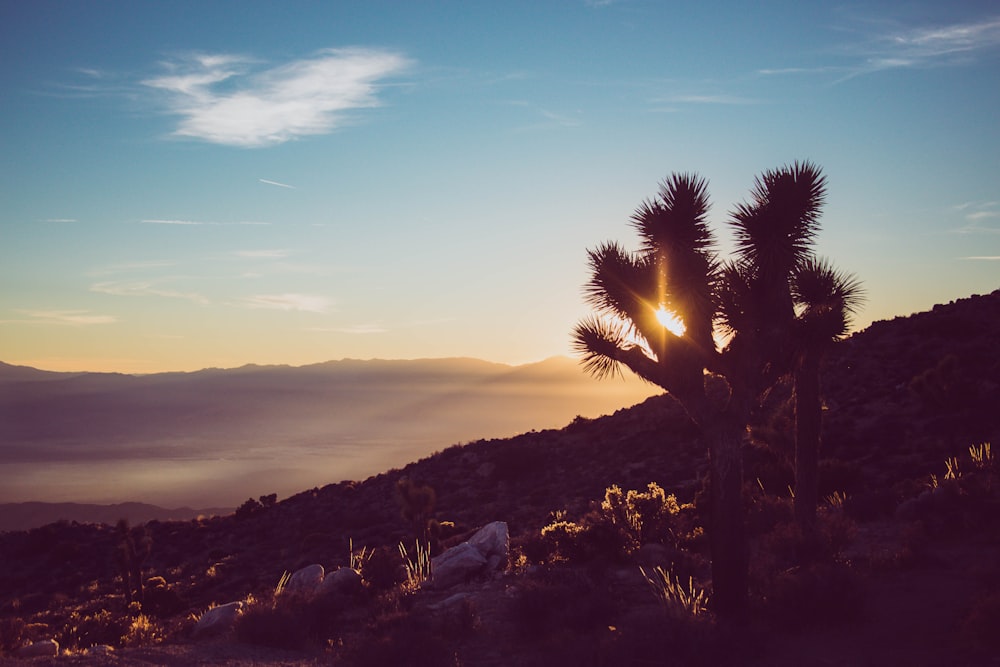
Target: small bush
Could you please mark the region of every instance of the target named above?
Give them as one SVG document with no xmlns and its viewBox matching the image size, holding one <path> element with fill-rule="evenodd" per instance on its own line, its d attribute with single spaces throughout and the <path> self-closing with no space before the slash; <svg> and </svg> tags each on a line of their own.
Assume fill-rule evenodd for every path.
<svg viewBox="0 0 1000 667">
<path fill-rule="evenodd" d="M 673 531 L 673 520 L 680 511 L 680 507 L 675 496 L 669 495 L 655 482 L 650 482 L 644 492 L 633 490 L 624 493 L 620 487 L 614 485 L 606 489 L 604 499 L 601 505 L 601 513 L 604 521 L 618 528 L 624 535 L 628 551 L 633 551 L 643 544 L 654 542 L 672 544 L 677 541 Z"/>
<path fill-rule="evenodd" d="M 398 552 L 385 546 L 373 550 L 370 555 L 361 565 L 362 580 L 375 592 L 388 591 L 406 580 L 407 576 Z"/>
<path fill-rule="evenodd" d="M 307 612 L 293 600 L 291 604 L 280 597 L 271 603 L 261 603 L 251 604 L 237 619 L 234 630 L 236 638 L 246 643 L 285 649 L 302 649 L 308 645 L 310 638 L 310 627 L 312 620 L 308 618 Z"/>
<path fill-rule="evenodd" d="M 848 567 L 837 563 L 819 563 L 807 567 L 795 568 L 779 575 L 775 579 L 765 597 L 766 605 L 772 618 L 782 626 L 795 630 L 823 626 L 841 626 L 860 622 L 864 607 L 864 590 L 859 576 Z"/>
<path fill-rule="evenodd" d="M 143 646 L 161 643 L 165 638 L 165 631 L 161 624 L 157 621 L 144 614 L 138 614 L 131 622 L 123 634 L 121 640 L 122 645 L 130 647 Z"/>
<path fill-rule="evenodd" d="M 26 624 L 23 619 L 16 617 L 4 616 L 0 618 L 0 655 L 8 654 L 12 653 L 24 645 L 28 643 L 29 638 L 26 633 Z"/>
<path fill-rule="evenodd" d="M 70 615 L 62 630 L 58 634 L 57 640 L 62 647 L 82 649 L 97 645 L 108 645 L 121 648 L 123 638 L 131 625 L 131 620 L 127 615 L 115 614 L 107 610 L 101 610 L 93 613 L 82 613 L 74 610 Z"/>
<path fill-rule="evenodd" d="M 454 650 L 450 648 L 447 642 L 436 634 L 429 619 L 411 614 L 397 614 L 379 620 L 375 627 L 356 645 L 345 656 L 348 665 L 359 667 L 382 667 L 386 665 L 405 665 L 413 667 L 456 667 L 461 664 Z"/>
<path fill-rule="evenodd" d="M 1000 625 L 1000 592 L 984 596 L 974 605 L 963 621 L 961 627 L 962 638 L 974 644 L 978 648 L 982 648 L 1000 651 L 1000 633 L 996 632 Z"/>
</svg>

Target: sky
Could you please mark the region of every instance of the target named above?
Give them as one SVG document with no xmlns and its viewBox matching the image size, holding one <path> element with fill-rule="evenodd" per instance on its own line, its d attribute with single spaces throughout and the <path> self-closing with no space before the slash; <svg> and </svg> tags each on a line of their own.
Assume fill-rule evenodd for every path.
<svg viewBox="0 0 1000 667">
<path fill-rule="evenodd" d="M 610 239 L 637 246 L 628 217 L 672 172 L 695 172 L 708 179 L 721 252 L 731 248 L 726 220 L 761 172 L 804 159 L 820 164 L 830 184 L 816 251 L 863 281 L 868 296 L 856 327 L 1000 287 L 1000 6 L 991 1 L 682 3 L 636 0 L 519 2 L 53 2 L 0 2 L 0 361 L 55 370 L 143 373 L 258 364 L 305 364 L 343 358 L 471 357 L 520 364 L 570 352 L 571 327 L 588 312 L 580 289 L 587 279 L 586 250 Z"/>
</svg>

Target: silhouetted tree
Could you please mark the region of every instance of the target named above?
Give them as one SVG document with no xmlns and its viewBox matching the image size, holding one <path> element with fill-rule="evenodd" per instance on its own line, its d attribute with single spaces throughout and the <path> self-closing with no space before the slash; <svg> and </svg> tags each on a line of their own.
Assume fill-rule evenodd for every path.
<svg viewBox="0 0 1000 667">
<path fill-rule="evenodd" d="M 738 205 L 731 218 L 736 238 L 735 259 L 723 264 L 716 252 L 714 239 L 706 221 L 709 204 L 705 180 L 693 175 L 675 174 L 662 183 L 657 198 L 642 203 L 631 218 L 641 240 L 640 250 L 632 254 L 617 243 L 606 243 L 588 253 L 592 277 L 585 287 L 585 297 L 598 313 L 577 324 L 573 341 L 586 369 L 598 378 L 619 373 L 621 364 L 676 397 L 700 429 L 711 463 L 710 538 L 715 609 L 722 615 L 740 615 L 746 603 L 748 561 L 742 499 L 742 444 L 761 395 L 778 379 L 790 372 L 794 362 L 796 309 L 793 294 L 793 276 L 811 260 L 810 248 L 818 230 L 818 216 L 825 197 L 825 179 L 812 163 L 797 163 L 758 176 L 749 202 Z M 717 325 L 729 337 L 720 350 L 713 336 Z M 668 325 L 671 314 L 683 323 L 683 330 Z"/>
<path fill-rule="evenodd" d="M 436 493 L 432 486 L 416 484 L 406 477 L 402 477 L 397 482 L 396 489 L 397 499 L 400 505 L 401 515 L 411 524 L 415 537 L 422 542 L 429 542 L 437 528 L 437 522 L 432 518 L 436 501 Z"/>
<path fill-rule="evenodd" d="M 793 276 L 792 294 L 798 310 L 793 337 L 795 348 L 793 371 L 794 385 L 795 496 L 794 505 L 796 520 L 804 535 L 810 536 L 814 531 L 818 498 L 818 460 L 821 441 L 822 403 L 820 388 L 820 368 L 823 358 L 834 342 L 848 333 L 850 317 L 859 307 L 863 299 L 863 291 L 859 282 L 854 276 L 838 271 L 825 259 L 810 258 L 801 263 Z"/>
<path fill-rule="evenodd" d="M 141 604 L 144 600 L 144 592 L 142 572 L 143 566 L 151 551 L 152 539 L 145 525 L 130 527 L 127 519 L 121 518 L 116 525 L 116 530 L 118 537 L 115 554 L 122 580 L 127 605 L 135 601 Z"/>
</svg>

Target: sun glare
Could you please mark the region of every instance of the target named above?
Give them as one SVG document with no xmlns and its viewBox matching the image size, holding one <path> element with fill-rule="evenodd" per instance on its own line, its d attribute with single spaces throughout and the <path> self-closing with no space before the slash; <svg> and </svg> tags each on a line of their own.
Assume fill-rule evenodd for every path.
<svg viewBox="0 0 1000 667">
<path fill-rule="evenodd" d="M 661 306 L 656 310 L 655 314 L 658 321 L 661 325 L 675 335 L 679 337 L 683 336 L 686 330 L 686 327 L 681 319 L 675 314 L 667 310 Z"/>
</svg>

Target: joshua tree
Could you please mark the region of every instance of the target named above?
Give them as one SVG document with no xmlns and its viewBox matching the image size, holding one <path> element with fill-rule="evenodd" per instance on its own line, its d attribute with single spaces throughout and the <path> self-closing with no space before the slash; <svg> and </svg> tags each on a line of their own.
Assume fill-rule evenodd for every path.
<svg viewBox="0 0 1000 667">
<path fill-rule="evenodd" d="M 592 277 L 585 287 L 585 297 L 597 313 L 576 326 L 573 342 L 587 370 L 599 378 L 619 373 L 621 364 L 674 396 L 700 429 L 711 459 L 711 506 L 710 536 L 713 560 L 713 597 L 720 614 L 738 614 L 744 605 L 747 585 L 747 548 L 743 523 L 741 443 L 750 403 L 735 381 L 719 388 L 708 373 L 722 371 L 723 359 L 713 339 L 714 324 L 719 315 L 718 287 L 723 275 L 706 217 L 709 206 L 705 181 L 695 175 L 673 175 L 662 184 L 656 199 L 642 203 L 631 219 L 642 241 L 638 253 L 631 253 L 616 243 L 606 243 L 588 253 Z"/>
<path fill-rule="evenodd" d="M 856 312 L 863 299 L 863 291 L 859 282 L 854 276 L 837 271 L 827 260 L 811 258 L 802 263 L 794 275 L 792 282 L 792 295 L 799 311 L 795 322 L 794 337 L 795 352 L 793 369 L 795 420 L 795 497 L 794 504 L 796 520 L 804 535 L 811 535 L 814 529 L 818 496 L 818 459 L 821 437 L 821 422 L 820 367 L 823 357 L 832 344 L 848 332 L 850 315 Z"/>
<path fill-rule="evenodd" d="M 118 521 L 115 529 L 118 534 L 118 540 L 115 551 L 115 556 L 122 579 L 127 605 L 137 600 L 141 605 L 144 601 L 144 592 L 142 571 L 144 563 L 151 551 L 152 539 L 146 526 L 142 525 L 130 528 L 128 520 L 123 518 Z"/>
<path fill-rule="evenodd" d="M 756 181 L 750 202 L 738 206 L 731 217 L 737 241 L 735 258 L 724 265 L 718 257 L 706 218 L 709 205 L 704 179 L 691 175 L 673 175 L 662 184 L 656 199 L 642 203 L 631 219 L 641 239 L 640 251 L 632 254 L 616 243 L 607 243 L 588 253 L 592 274 L 584 295 L 597 314 L 577 324 L 573 340 L 587 370 L 600 378 L 620 372 L 621 364 L 676 397 L 701 431 L 711 462 L 711 501 L 710 536 L 715 606 L 721 615 L 738 615 L 744 608 L 747 589 L 747 548 L 742 505 L 742 443 L 760 395 L 793 366 L 795 306 L 792 290 L 793 276 L 811 257 L 809 250 L 818 228 L 818 218 L 825 194 L 825 180 L 811 163 L 798 163 L 762 174 Z M 713 336 L 717 325 L 729 338 L 720 349 Z"/>
</svg>

